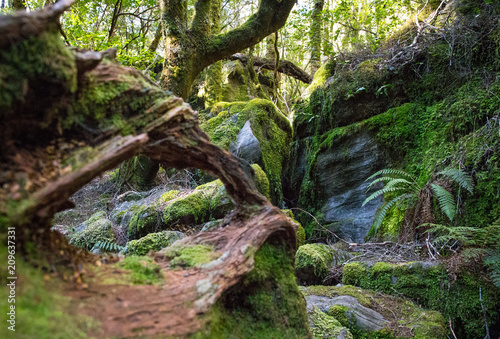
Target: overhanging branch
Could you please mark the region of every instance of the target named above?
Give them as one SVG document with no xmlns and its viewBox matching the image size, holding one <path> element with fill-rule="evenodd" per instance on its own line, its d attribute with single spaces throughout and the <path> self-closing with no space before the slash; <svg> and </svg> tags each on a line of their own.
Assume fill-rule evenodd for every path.
<svg viewBox="0 0 500 339">
<path fill-rule="evenodd" d="M 296 79 L 302 82 L 309 84 L 312 82 L 312 76 L 296 65 L 290 61 L 286 60 L 280 60 L 279 65 L 278 71 L 283 74 L 287 75 Z M 253 62 L 254 66 L 260 67 L 265 69 L 275 71 L 275 61 L 270 59 L 262 58 L 258 57 L 254 57 Z M 228 58 L 231 60 L 240 60 L 245 66 L 248 62 L 248 56 L 240 53 L 235 53 Z"/>
</svg>

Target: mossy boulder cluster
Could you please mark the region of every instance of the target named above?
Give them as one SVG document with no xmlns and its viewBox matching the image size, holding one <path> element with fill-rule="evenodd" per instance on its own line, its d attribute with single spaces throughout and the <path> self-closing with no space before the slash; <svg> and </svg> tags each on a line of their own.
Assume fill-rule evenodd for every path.
<svg viewBox="0 0 500 339">
<path fill-rule="evenodd" d="M 151 233 L 137 240 L 132 240 L 127 243 L 127 255 L 144 255 L 148 254 L 151 250 L 156 252 L 160 250 L 173 244 L 177 240 L 181 239 L 185 236 L 183 233 L 176 231 L 161 231 L 163 232 Z"/>
</svg>

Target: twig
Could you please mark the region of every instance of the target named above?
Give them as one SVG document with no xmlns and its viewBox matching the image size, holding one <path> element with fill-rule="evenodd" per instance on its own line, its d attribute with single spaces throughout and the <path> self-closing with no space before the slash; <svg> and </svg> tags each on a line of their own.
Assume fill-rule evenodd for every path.
<svg viewBox="0 0 500 339">
<path fill-rule="evenodd" d="M 457 339 L 457 338 L 453 330 L 452 325 L 451 318 L 449 315 L 449 324 L 450 330 L 454 338 Z"/>
<path fill-rule="evenodd" d="M 485 308 L 483 304 L 482 299 L 481 287 L 479 287 L 479 291 L 480 301 L 483 313 L 485 325 L 486 333 L 486 335 L 484 339 L 491 339 L 488 326 L 487 321 Z"/>
</svg>

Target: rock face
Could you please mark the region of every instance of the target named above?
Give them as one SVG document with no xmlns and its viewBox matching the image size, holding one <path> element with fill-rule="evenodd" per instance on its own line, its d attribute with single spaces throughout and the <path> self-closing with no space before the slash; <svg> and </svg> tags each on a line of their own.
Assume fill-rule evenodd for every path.
<svg viewBox="0 0 500 339">
<path fill-rule="evenodd" d="M 329 310 L 335 306 L 341 306 L 346 308 L 346 314 L 349 319 L 352 319 L 356 326 L 361 329 L 367 331 L 376 331 L 382 329 L 387 324 L 387 320 L 383 316 L 383 315 L 369 308 L 362 306 L 355 297 L 345 295 L 331 298 L 323 296 L 310 295 L 306 297 L 307 306 L 308 308 L 314 306 L 318 307 L 323 313 L 329 313 Z"/>
<path fill-rule="evenodd" d="M 317 164 L 314 169 L 319 179 L 316 183 L 316 189 L 322 192 L 324 201 L 320 206 L 326 224 L 335 224 L 330 229 L 340 234 L 344 239 L 355 242 L 362 242 L 374 221 L 374 215 L 383 202 L 383 196 L 371 201 L 366 205 L 362 206 L 363 201 L 370 195 L 366 192 L 369 184 L 366 180 L 370 175 L 383 168 L 383 155 L 373 138 L 363 131 L 349 137 L 321 153 L 317 156 Z"/>
<path fill-rule="evenodd" d="M 386 166 L 385 153 L 382 147 L 378 145 L 374 138 L 368 131 L 351 129 L 347 126 L 335 129 L 320 137 L 309 137 L 293 142 L 290 157 L 291 161 L 285 175 L 285 199 L 321 217 L 321 223 L 348 241 L 357 242 L 362 242 L 373 223 L 375 214 L 378 209 L 383 203 L 383 196 L 371 201 L 367 205 L 362 206 L 363 201 L 371 194 L 367 190 L 369 183 L 365 180 L 372 174 Z M 304 220 L 298 220 L 305 224 Z"/>
</svg>

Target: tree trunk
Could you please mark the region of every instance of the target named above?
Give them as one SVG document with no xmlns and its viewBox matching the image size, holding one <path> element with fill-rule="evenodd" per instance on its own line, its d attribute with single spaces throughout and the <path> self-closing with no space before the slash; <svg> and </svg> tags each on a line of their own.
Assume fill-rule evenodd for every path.
<svg viewBox="0 0 500 339">
<path fill-rule="evenodd" d="M 175 246 L 180 249 L 200 245 L 208 246 L 218 258 L 207 265 L 176 270 L 167 269 L 175 255 L 156 255 L 165 279 L 165 286 L 101 285 L 99 280 L 77 290 L 68 292 L 79 305 L 79 312 L 100 320 L 102 337 L 161 336 L 184 337 L 217 337 L 221 322 L 234 326 L 253 327 L 263 324 L 272 330 L 282 329 L 294 337 L 309 337 L 304 300 L 297 288 L 293 274 L 293 260 L 296 247 L 296 225 L 259 193 L 250 175 L 252 169 L 227 152 L 210 143 L 208 137 L 199 127 L 196 114 L 180 99 L 169 94 L 136 70 L 122 66 L 105 57 L 106 53 L 67 49 L 58 34 L 57 19 L 73 0 L 61 0 L 44 10 L 0 17 L 0 42 L 3 52 L 0 56 L 0 65 L 7 76 L 0 79 L 0 120 L 2 131 L 0 155 L 3 161 L 0 176 L 0 195 L 9 197 L 9 202 L 1 200 L 0 217 L 8 224 L 0 229 L 4 236 L 8 228 L 15 229 L 18 253 L 43 264 L 42 256 L 49 260 L 47 270 L 62 265 L 78 267 L 77 258 L 85 260 L 74 247 L 68 245 L 63 237 L 50 230 L 53 214 L 70 207 L 69 197 L 95 177 L 137 154 L 143 154 L 166 165 L 177 168 L 196 167 L 220 178 L 236 207 L 224 220 L 224 227 L 185 238 Z M 265 310 L 251 300 L 267 300 L 272 312 L 264 315 Z M 236 311 L 231 302 L 237 297 L 246 302 L 245 306 Z M 134 296 L 135 304 L 122 303 L 118 297 Z M 37 28 L 18 34 L 26 26 Z M 254 262 L 259 263 L 260 271 L 254 272 Z M 31 64 L 19 64 L 16 60 L 26 60 Z M 19 38 L 14 41 L 8 38 L 14 34 Z M 93 265 L 92 271 L 103 269 Z M 20 287 L 26 280 L 19 279 Z"/>
<path fill-rule="evenodd" d="M 165 52 L 165 62 L 161 82 L 163 87 L 168 88 L 178 95 L 185 99 L 189 96 L 190 89 L 194 81 L 201 72 L 206 67 L 231 55 L 256 44 L 270 34 L 276 31 L 283 26 L 296 0 L 262 0 L 256 13 L 251 16 L 244 24 L 226 33 L 217 34 L 211 27 L 211 13 L 214 6 L 220 8 L 220 0 L 198 0 L 195 5 L 195 14 L 189 29 L 187 22 L 187 9 L 186 2 L 181 0 L 162 0 L 162 6 L 164 33 L 166 43 Z"/>
<path fill-rule="evenodd" d="M 322 32 L 322 19 L 323 21 L 322 13 L 324 5 L 324 0 L 315 0 L 313 9 L 312 14 L 312 18 L 310 36 L 311 49 L 310 66 L 312 76 L 319 69 L 321 61 Z"/>
</svg>

